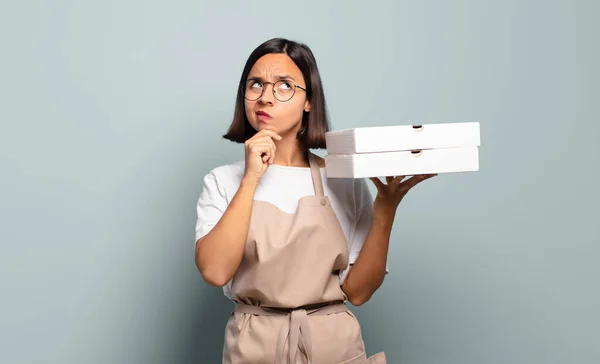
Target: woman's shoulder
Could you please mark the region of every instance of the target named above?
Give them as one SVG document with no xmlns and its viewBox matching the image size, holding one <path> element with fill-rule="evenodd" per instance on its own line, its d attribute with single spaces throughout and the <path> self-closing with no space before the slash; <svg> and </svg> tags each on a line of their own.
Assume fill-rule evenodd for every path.
<svg viewBox="0 0 600 364">
<path fill-rule="evenodd" d="M 243 160 L 239 160 L 230 163 L 219 165 L 215 167 L 210 170 L 209 174 L 220 175 L 226 175 L 231 174 L 235 175 L 240 173 L 240 171 L 243 172 L 245 163 Z"/>
<path fill-rule="evenodd" d="M 241 180 L 243 176 L 244 170 L 244 161 L 240 160 L 229 163 L 216 166 L 211 169 L 204 175 L 204 179 L 205 183 L 213 182 L 226 188 L 230 188 L 238 184 Z"/>
</svg>

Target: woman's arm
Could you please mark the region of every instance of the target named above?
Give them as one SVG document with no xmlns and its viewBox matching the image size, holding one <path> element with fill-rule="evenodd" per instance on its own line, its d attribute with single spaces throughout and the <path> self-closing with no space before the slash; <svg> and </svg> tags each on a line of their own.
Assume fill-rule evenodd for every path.
<svg viewBox="0 0 600 364">
<path fill-rule="evenodd" d="M 389 216 L 382 218 L 375 217 L 360 253 L 349 272 L 342 286 L 342 290 L 346 293 L 349 301 L 355 306 L 359 306 L 367 302 L 375 291 L 379 288 L 383 281 L 386 273 L 386 267 L 390 235 L 392 230 L 393 218 Z"/>
<path fill-rule="evenodd" d="M 245 171 L 239 188 L 217 223 L 207 234 L 196 242 L 195 259 L 196 264 L 201 274 L 207 283 L 216 286 L 223 286 L 232 279 L 239 266 L 242 259 L 249 228 L 254 196 L 260 179 L 274 159 L 276 148 L 273 139 L 282 140 L 281 136 L 268 129 L 263 129 L 245 142 Z"/>
<path fill-rule="evenodd" d="M 244 178 L 237 192 L 221 218 L 211 231 L 196 242 L 195 261 L 198 268 L 205 281 L 211 285 L 223 287 L 233 277 L 241 261 L 248 233 L 255 191 L 258 183 L 257 179 Z"/>
<path fill-rule="evenodd" d="M 373 294 L 381 285 L 385 276 L 390 236 L 397 208 L 399 204 L 408 191 L 417 184 L 436 175 L 419 175 L 402 182 L 403 176 L 395 177 L 387 177 L 387 184 L 382 183 L 378 178 L 370 178 L 377 188 L 378 192 L 373 205 L 373 222 L 360 253 L 349 272 L 342 286 L 343 290 L 352 304 L 356 306 L 360 306 L 369 300 Z"/>
</svg>

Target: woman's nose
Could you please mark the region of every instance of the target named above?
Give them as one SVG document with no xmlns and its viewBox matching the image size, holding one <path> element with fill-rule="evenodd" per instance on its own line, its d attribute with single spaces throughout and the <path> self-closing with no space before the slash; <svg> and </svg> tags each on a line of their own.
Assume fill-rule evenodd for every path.
<svg viewBox="0 0 600 364">
<path fill-rule="evenodd" d="M 274 95 L 273 90 L 274 89 L 270 88 L 275 86 L 269 83 L 265 83 L 263 87 L 263 91 L 261 96 L 259 99 L 260 102 L 266 104 L 266 103 L 270 103 L 272 104 L 274 100 Z"/>
</svg>

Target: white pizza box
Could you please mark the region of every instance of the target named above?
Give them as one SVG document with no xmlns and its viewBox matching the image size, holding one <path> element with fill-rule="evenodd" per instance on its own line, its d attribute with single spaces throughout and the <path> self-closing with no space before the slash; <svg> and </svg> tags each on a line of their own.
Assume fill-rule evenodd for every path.
<svg viewBox="0 0 600 364">
<path fill-rule="evenodd" d="M 425 124 L 421 125 L 407 125 L 364 127 L 332 131 L 325 133 L 327 154 L 348 154 L 398 151 L 420 149 L 430 149 L 472 147 L 480 146 L 480 127 L 479 122 L 459 122 L 455 123 Z"/>
<path fill-rule="evenodd" d="M 374 153 L 360 154 L 329 154 L 325 156 L 327 178 L 357 178 L 391 176 L 409 176 L 423 174 L 432 174 L 462 172 L 474 172 L 479 170 L 479 147 L 467 147 L 463 148 L 452 148 Z"/>
</svg>

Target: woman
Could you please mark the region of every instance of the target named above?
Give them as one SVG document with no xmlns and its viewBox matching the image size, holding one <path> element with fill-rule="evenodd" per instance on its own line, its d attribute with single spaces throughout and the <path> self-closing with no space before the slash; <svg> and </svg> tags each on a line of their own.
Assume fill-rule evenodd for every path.
<svg viewBox="0 0 600 364">
<path fill-rule="evenodd" d="M 389 238 L 397 206 L 410 187 L 432 176 L 415 176 L 403 182 L 403 177 L 387 178 L 387 185 L 376 178 L 371 179 L 378 191 L 374 203 L 364 179 L 326 179 L 323 159 L 311 153 L 308 149 L 325 148 L 325 132 L 329 130 L 322 84 L 313 54 L 308 46 L 279 38 L 267 41 L 254 50 L 247 61 L 240 80 L 233 122 L 224 138 L 245 144 L 245 160 L 216 168 L 206 175 L 197 208 L 196 245 L 195 260 L 200 273 L 209 284 L 223 288 L 226 295 L 236 303 L 226 327 L 222 363 L 386 363 L 384 352 L 367 359 L 359 323 L 346 306 L 347 301 L 356 306 L 364 304 L 382 283 L 385 275 Z"/>
</svg>

